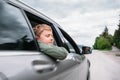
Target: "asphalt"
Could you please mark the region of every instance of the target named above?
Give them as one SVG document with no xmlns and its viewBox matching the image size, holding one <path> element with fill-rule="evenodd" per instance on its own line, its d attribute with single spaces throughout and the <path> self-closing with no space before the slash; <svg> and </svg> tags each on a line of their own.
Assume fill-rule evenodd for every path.
<svg viewBox="0 0 120 80">
<path fill-rule="evenodd" d="M 118 53 L 118 55 L 120 54 L 120 50 L 113 46 L 112 50 L 108 51 L 93 50 L 93 53 L 91 54 L 86 55 L 86 56 L 89 60 L 91 64 L 90 69 L 90 80 L 120 80 L 120 75 L 119 77 L 120 71 L 120 56 L 116 56 Z"/>
<path fill-rule="evenodd" d="M 103 51 L 101 52 L 105 53 L 109 55 L 120 56 L 120 49 L 116 48 L 117 47 L 112 46 L 112 50 L 108 51 Z"/>
</svg>

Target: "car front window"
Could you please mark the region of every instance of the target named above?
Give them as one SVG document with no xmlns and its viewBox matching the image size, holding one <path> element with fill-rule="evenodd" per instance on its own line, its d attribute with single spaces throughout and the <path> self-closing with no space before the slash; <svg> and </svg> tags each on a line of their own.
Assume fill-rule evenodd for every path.
<svg viewBox="0 0 120 80">
<path fill-rule="evenodd" d="M 0 2 L 0 50 L 34 50 L 36 49 L 34 45 L 35 45 L 33 41 L 32 35 L 27 24 L 26 19 L 25 21 L 24 17 L 19 9 L 11 5 L 9 5 L 5 3 Z"/>
</svg>

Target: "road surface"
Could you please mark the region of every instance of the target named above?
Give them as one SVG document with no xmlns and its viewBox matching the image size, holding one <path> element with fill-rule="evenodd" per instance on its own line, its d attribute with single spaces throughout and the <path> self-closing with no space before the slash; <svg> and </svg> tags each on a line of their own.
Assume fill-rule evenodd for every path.
<svg viewBox="0 0 120 80">
<path fill-rule="evenodd" d="M 104 51 L 100 52 L 102 51 L 93 50 L 92 54 L 89 54 L 85 56 L 90 60 L 91 64 L 90 71 L 90 80 L 120 80 L 120 56 L 116 56 L 116 54 L 120 53 L 120 51 L 115 49 L 116 50 L 112 49 L 114 50 L 107 52 L 109 51 Z"/>
</svg>

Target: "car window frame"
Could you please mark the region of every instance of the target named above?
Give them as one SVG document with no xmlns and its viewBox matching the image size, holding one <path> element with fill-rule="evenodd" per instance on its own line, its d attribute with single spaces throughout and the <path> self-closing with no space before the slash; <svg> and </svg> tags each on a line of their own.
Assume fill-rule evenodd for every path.
<svg viewBox="0 0 120 80">
<path fill-rule="evenodd" d="M 34 22 L 39 24 L 39 23 L 44 23 L 44 24 L 47 24 L 50 25 L 53 31 L 54 39 L 55 39 L 55 45 L 60 46 L 60 47 L 64 47 L 64 45 L 63 45 L 63 41 L 61 40 L 61 38 L 60 38 L 60 34 L 59 34 L 57 29 L 54 23 L 51 22 L 49 21 L 44 19 L 44 18 L 41 17 L 27 11 L 26 10 L 23 10 L 24 13 L 26 18 L 27 18 L 27 20 L 33 34 L 34 38 L 35 39 L 37 46 L 39 48 L 39 46 L 37 40 L 35 39 L 35 35 L 33 30 L 33 27 L 34 27 L 31 22 L 34 21 Z M 30 17 L 32 18 L 31 20 Z M 39 51 L 40 51 L 40 48 Z M 32 19 L 33 19 L 33 20 Z"/>
<path fill-rule="evenodd" d="M 54 36 L 55 40 L 57 46 L 64 47 L 67 49 L 70 54 L 70 50 L 65 40 L 64 41 L 64 37 L 73 47 L 75 51 L 76 52 L 74 53 L 81 54 L 80 50 L 74 41 L 69 35 L 69 34 L 64 31 L 61 27 L 62 26 L 60 26 L 57 24 L 53 22 L 48 21 L 41 17 L 31 13 L 25 10 L 23 10 L 26 16 L 28 21 L 29 21 L 29 24 L 32 29 L 33 25 L 31 24 L 31 20 L 30 18 L 29 20 L 29 16 L 35 17 L 33 19 L 32 17 L 33 21 L 35 21 L 37 23 L 44 23 L 50 25 L 53 31 Z M 32 32 L 35 39 L 35 35 L 33 29 L 32 30 Z M 39 49 L 39 46 L 37 42 L 36 40 L 36 42 L 38 46 Z M 35 19 L 37 20 L 34 20 Z M 38 21 L 39 20 L 41 21 Z"/>
</svg>

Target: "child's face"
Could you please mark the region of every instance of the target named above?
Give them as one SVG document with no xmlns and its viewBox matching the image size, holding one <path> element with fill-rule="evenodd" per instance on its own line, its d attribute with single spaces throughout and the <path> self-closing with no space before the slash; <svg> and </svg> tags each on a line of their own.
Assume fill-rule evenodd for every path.
<svg viewBox="0 0 120 80">
<path fill-rule="evenodd" d="M 53 44 L 54 40 L 52 31 L 44 30 L 38 38 L 37 36 L 37 39 L 47 44 Z"/>
</svg>

